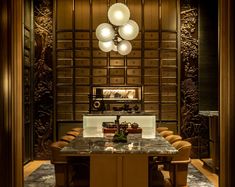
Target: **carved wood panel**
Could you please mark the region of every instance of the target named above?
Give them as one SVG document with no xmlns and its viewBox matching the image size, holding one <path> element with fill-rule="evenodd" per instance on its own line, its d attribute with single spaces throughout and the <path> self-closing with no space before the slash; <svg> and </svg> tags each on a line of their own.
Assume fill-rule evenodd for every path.
<svg viewBox="0 0 235 187">
<path fill-rule="evenodd" d="M 52 115 L 53 115 L 53 88 L 52 55 L 53 36 L 52 27 L 52 20 L 53 0 L 39 0 L 35 1 L 34 8 L 34 23 L 35 45 L 35 51 L 34 74 L 34 155 L 35 159 L 49 159 L 50 154 L 50 150 L 49 146 L 53 140 Z"/>
<path fill-rule="evenodd" d="M 198 2 L 190 0 L 181 0 L 181 17 L 180 15 L 181 23 L 180 27 L 181 31 L 181 128 L 180 126 L 181 136 L 186 139 L 192 143 L 192 148 L 191 157 L 199 157 L 208 156 L 208 126 L 206 121 L 203 116 L 199 115 L 199 96 L 198 81 L 199 77 L 198 70 L 199 72 L 198 61 Z"/>
</svg>

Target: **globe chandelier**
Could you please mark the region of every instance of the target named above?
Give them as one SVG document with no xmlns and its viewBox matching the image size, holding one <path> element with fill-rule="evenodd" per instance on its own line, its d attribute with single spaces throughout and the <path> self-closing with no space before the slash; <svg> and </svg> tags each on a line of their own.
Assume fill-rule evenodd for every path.
<svg viewBox="0 0 235 187">
<path fill-rule="evenodd" d="M 96 29 L 96 36 L 99 41 L 98 45 L 101 50 L 105 52 L 116 51 L 121 55 L 127 55 L 131 52 L 132 48 L 132 44 L 128 41 L 135 39 L 137 36 L 139 32 L 139 28 L 138 24 L 134 21 L 130 19 L 130 11 L 128 7 L 124 4 L 122 3 L 116 3 L 111 6 L 110 7 L 108 11 L 108 18 L 110 23 L 101 23 Z"/>
</svg>

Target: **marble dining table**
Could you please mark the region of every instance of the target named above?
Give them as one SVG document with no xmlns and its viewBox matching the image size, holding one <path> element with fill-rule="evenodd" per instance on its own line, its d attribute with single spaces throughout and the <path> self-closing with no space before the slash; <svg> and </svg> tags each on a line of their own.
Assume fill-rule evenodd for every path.
<svg viewBox="0 0 235 187">
<path fill-rule="evenodd" d="M 83 133 L 78 136 L 66 146 L 61 150 L 61 154 L 67 158 L 68 160 L 75 157 L 89 157 L 89 167 L 90 173 L 89 180 L 89 187 L 129 187 L 133 186 L 138 187 L 149 187 L 149 158 L 156 156 L 162 156 L 173 157 L 178 151 L 167 141 L 159 134 L 157 132 L 154 138 L 142 138 L 141 135 L 135 134 L 129 134 L 126 143 L 114 143 L 112 140 L 113 134 L 104 134 L 103 137 L 83 137 Z"/>
</svg>

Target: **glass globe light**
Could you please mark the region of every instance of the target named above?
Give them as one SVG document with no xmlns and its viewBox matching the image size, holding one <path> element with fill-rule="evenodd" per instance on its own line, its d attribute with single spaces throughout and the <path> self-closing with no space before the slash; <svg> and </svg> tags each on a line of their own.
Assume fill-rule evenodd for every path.
<svg viewBox="0 0 235 187">
<path fill-rule="evenodd" d="M 121 37 L 126 40 L 133 40 L 137 36 L 139 32 L 139 28 L 138 24 L 134 21 L 133 20 L 129 20 L 125 25 L 119 27 L 118 32 Z"/>
<path fill-rule="evenodd" d="M 121 3 L 116 3 L 114 4 L 109 8 L 108 13 L 108 18 L 111 23 L 116 26 L 120 26 L 126 24 L 130 17 L 130 12 L 128 7 L 125 4 Z"/>
<path fill-rule="evenodd" d="M 118 53 L 122 55 L 126 55 L 130 53 L 132 49 L 132 46 L 130 42 L 125 40 L 122 40 L 118 45 L 117 47 Z"/>
<path fill-rule="evenodd" d="M 113 51 L 114 43 L 111 39 L 111 41 L 103 42 L 99 41 L 98 45 L 100 49 L 104 52 L 110 52 L 112 49 Z"/>
<path fill-rule="evenodd" d="M 112 40 L 114 38 L 115 32 L 111 24 L 105 23 L 103 23 L 99 25 L 96 29 L 96 36 L 98 39 L 99 40 L 103 42 L 106 42 Z"/>
</svg>

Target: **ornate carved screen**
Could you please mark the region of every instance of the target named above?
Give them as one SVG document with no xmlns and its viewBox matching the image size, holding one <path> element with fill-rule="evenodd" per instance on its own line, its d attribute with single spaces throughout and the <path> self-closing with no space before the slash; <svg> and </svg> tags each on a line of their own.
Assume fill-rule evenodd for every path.
<svg viewBox="0 0 235 187">
<path fill-rule="evenodd" d="M 57 0 L 55 6 L 55 15 L 56 19 L 54 32 L 55 40 L 54 67 L 56 80 L 55 85 L 55 120 L 57 127 L 70 128 L 69 123 L 82 122 L 82 114 L 89 111 L 89 100 L 88 95 L 93 93 L 92 87 L 99 87 L 115 86 L 128 87 L 142 87 L 141 100 L 139 107 L 146 112 L 151 112 L 156 114 L 157 123 L 161 125 L 167 125 L 176 130 L 178 122 L 178 35 L 178 12 L 179 8 L 177 0 L 135 0 L 119 1 L 127 4 L 131 12 L 131 18 L 137 22 L 140 28 L 140 31 L 136 39 L 132 41 L 133 49 L 129 55 L 124 57 L 115 52 L 105 53 L 98 49 L 98 41 L 95 35 L 95 30 L 98 25 L 103 22 L 107 22 L 107 13 L 108 7 L 116 2 L 115 0 L 95 0 L 91 1 L 87 0 Z"/>
</svg>

